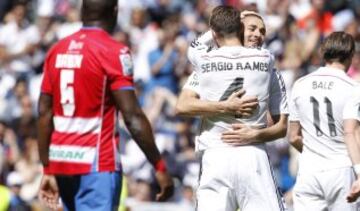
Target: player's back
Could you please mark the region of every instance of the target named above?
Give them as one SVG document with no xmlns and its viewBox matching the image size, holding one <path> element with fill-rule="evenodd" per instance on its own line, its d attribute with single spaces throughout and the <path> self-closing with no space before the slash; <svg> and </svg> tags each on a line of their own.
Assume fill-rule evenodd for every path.
<svg viewBox="0 0 360 211">
<path fill-rule="evenodd" d="M 293 87 L 291 100 L 292 106 L 296 112 L 296 116 L 300 122 L 302 129 L 304 147 L 300 159 L 301 159 L 299 172 L 301 173 L 350 166 L 351 164 L 343 138 L 343 112 L 345 104 L 358 89 L 356 82 L 349 78 L 342 70 L 326 67 L 321 67 L 316 71 L 298 80 Z"/>
<path fill-rule="evenodd" d="M 48 54 L 44 69 L 44 79 L 42 92 L 51 94 L 53 98 L 54 130 L 52 137 L 50 149 L 50 160 L 57 162 L 73 163 L 73 165 L 52 165 L 56 170 L 58 167 L 65 168 L 69 168 L 67 173 L 82 173 L 92 171 L 114 170 L 117 167 L 115 163 L 116 155 L 115 156 L 118 139 L 118 135 L 116 131 L 116 110 L 111 95 L 111 90 L 117 85 L 126 85 L 126 80 L 123 82 L 116 82 L 116 78 L 127 78 L 122 75 L 122 70 L 120 61 L 123 57 L 128 55 L 128 49 L 124 46 L 116 42 L 104 31 L 100 29 L 83 29 L 78 32 L 58 42 L 51 50 Z M 129 79 L 129 85 L 132 85 Z M 80 165 L 74 165 L 76 163 Z"/>
<path fill-rule="evenodd" d="M 61 123 L 61 118 L 68 119 L 81 118 L 86 119 L 87 124 L 82 125 L 83 130 L 88 130 L 88 132 L 92 132 L 96 131 L 95 127 L 101 127 L 97 123 L 101 122 L 102 112 L 105 106 L 109 106 L 109 96 L 107 84 L 107 77 L 104 70 L 101 58 L 104 58 L 106 46 L 111 46 L 109 38 L 104 34 L 94 33 L 90 30 L 82 30 L 58 42 L 52 49 L 48 56 L 46 67 L 48 73 L 52 84 L 52 90 L 54 106 L 55 126 L 56 128 L 57 117 Z"/>
<path fill-rule="evenodd" d="M 244 123 L 250 126 L 259 127 L 266 127 L 266 111 L 268 107 L 269 95 L 269 89 L 273 68 L 273 57 L 268 50 L 264 49 L 250 48 L 246 48 L 239 46 L 222 47 L 205 54 L 200 58 L 198 71 L 200 84 L 200 93 L 201 99 L 213 101 L 221 101 L 225 100 L 234 92 L 244 88 L 246 91 L 246 95 L 257 96 L 259 101 L 259 107 L 250 118 L 245 118 L 237 117 L 232 114 L 225 114 L 208 117 L 203 118 L 201 128 L 201 134 L 199 138 L 200 142 L 207 142 L 204 147 L 223 146 L 227 145 L 221 141 L 221 133 L 232 128 L 230 124 L 237 123 Z"/>
</svg>

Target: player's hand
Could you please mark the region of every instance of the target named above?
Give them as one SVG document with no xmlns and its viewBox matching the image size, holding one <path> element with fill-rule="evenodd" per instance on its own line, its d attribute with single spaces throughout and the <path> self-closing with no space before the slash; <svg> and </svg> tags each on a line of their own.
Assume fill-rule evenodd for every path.
<svg viewBox="0 0 360 211">
<path fill-rule="evenodd" d="M 173 195 L 174 191 L 174 186 L 173 181 L 171 177 L 168 173 L 164 172 L 156 172 L 155 177 L 156 175 L 156 179 L 160 187 L 160 191 L 156 196 L 156 200 L 159 201 L 164 201 L 168 199 Z"/>
<path fill-rule="evenodd" d="M 222 134 L 221 138 L 223 142 L 233 146 L 238 146 L 247 145 L 253 143 L 257 140 L 258 133 L 258 129 L 255 129 L 248 126 L 244 124 L 233 124 L 232 126 L 233 130 L 230 130 L 223 133 Z"/>
<path fill-rule="evenodd" d="M 360 195 L 360 179 L 358 178 L 357 180 L 353 182 L 352 186 L 348 195 L 347 198 L 346 198 L 349 203 L 354 202 L 355 202 Z"/>
<path fill-rule="evenodd" d="M 40 201 L 46 206 L 49 208 L 53 210 L 57 210 L 59 206 L 58 201 L 59 203 L 59 191 L 57 183 L 55 177 L 51 175 L 44 175 L 42 179 L 38 196 Z"/>
<path fill-rule="evenodd" d="M 226 107 L 229 113 L 235 113 L 235 114 L 245 118 L 250 117 L 254 113 L 258 106 L 258 101 L 257 97 L 253 96 L 244 96 L 244 95 L 246 91 L 243 89 L 239 90 L 239 91 L 232 93 L 229 97 L 225 102 L 226 103 Z"/>
</svg>

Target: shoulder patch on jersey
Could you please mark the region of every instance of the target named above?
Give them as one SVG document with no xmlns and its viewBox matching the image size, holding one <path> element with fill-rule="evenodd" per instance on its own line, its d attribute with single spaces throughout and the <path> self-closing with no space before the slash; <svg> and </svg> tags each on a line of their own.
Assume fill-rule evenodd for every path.
<svg viewBox="0 0 360 211">
<path fill-rule="evenodd" d="M 198 40 L 196 39 L 192 41 L 190 45 L 193 49 L 194 48 L 198 46 L 200 44 Z"/>
<path fill-rule="evenodd" d="M 125 76 L 129 76 L 133 75 L 133 64 L 132 59 L 130 55 L 131 54 L 120 54 L 119 57 L 121 65 L 122 65 L 123 73 Z"/>
</svg>

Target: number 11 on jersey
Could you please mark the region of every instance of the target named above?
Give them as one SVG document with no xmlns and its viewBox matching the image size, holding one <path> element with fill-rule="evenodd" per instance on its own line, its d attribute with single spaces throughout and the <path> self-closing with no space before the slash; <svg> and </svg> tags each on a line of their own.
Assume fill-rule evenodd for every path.
<svg viewBox="0 0 360 211">
<path fill-rule="evenodd" d="M 61 103 L 62 107 L 64 116 L 73 116 L 73 115 L 75 111 L 74 90 L 74 85 L 73 87 L 74 81 L 74 70 L 70 69 L 62 69 L 60 75 L 60 85 Z"/>
<path fill-rule="evenodd" d="M 325 97 L 324 100 L 325 105 L 326 103 L 326 113 L 329 131 L 331 137 L 335 137 L 337 134 L 335 122 L 333 115 L 333 112 L 332 103 L 329 98 Z M 320 127 L 320 115 L 319 110 L 320 104 L 316 98 L 312 96 L 310 97 L 310 101 L 313 105 L 313 124 L 316 130 L 316 135 L 318 136 L 322 136 L 323 134 L 323 132 Z"/>
</svg>

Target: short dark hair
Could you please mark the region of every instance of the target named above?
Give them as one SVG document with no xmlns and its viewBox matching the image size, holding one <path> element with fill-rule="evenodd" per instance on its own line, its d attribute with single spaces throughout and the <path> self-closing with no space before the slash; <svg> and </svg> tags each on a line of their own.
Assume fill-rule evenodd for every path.
<svg viewBox="0 0 360 211">
<path fill-rule="evenodd" d="M 82 9 L 81 11 L 82 21 L 86 22 L 89 21 L 93 21 L 106 20 L 111 16 L 114 9 L 117 5 L 117 0 L 83 0 L 82 3 Z"/>
<path fill-rule="evenodd" d="M 328 36 L 322 44 L 321 46 L 321 50 L 322 58 L 323 58 L 325 62 L 338 62 L 343 63 L 348 59 L 352 60 L 351 59 L 354 54 L 355 48 L 355 44 L 354 40 L 352 36 L 344 32 L 333 32 Z"/>
<path fill-rule="evenodd" d="M 222 37 L 234 36 L 239 36 L 243 31 L 243 25 L 240 20 L 240 11 L 235 8 L 231 6 L 216 6 L 212 11 L 209 22 L 210 28 L 218 35 Z"/>
</svg>

